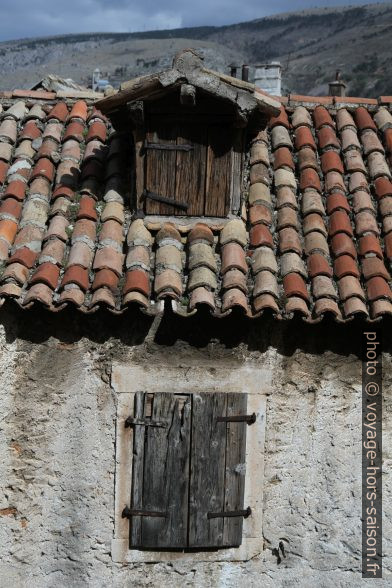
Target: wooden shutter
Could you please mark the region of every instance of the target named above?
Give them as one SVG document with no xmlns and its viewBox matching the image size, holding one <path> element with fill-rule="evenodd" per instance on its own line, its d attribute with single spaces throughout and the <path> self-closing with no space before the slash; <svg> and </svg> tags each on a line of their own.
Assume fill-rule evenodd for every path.
<svg viewBox="0 0 392 588">
<path fill-rule="evenodd" d="M 192 416 L 192 433 L 190 491 L 189 547 L 213 547 L 236 546 L 241 545 L 243 517 L 228 517 L 220 516 L 209 518 L 209 514 L 220 514 L 243 510 L 245 474 L 246 422 L 231 422 L 217 421 L 220 416 L 246 415 L 247 398 L 245 394 L 218 393 L 214 394 L 194 394 Z"/>
<path fill-rule="evenodd" d="M 233 150 L 233 145 L 238 149 L 238 130 L 224 126 L 201 124 L 189 124 L 178 122 L 170 125 L 155 124 L 154 129 L 147 132 L 144 148 L 145 171 L 144 192 L 146 214 L 178 215 L 224 217 L 228 214 L 232 197 L 239 199 L 239 195 L 232 193 L 239 190 L 242 161 L 237 152 Z M 168 204 L 164 199 L 169 199 L 173 204 Z M 189 150 L 184 150 L 182 146 L 188 146 Z M 178 204 L 187 206 L 186 210 Z"/>
<path fill-rule="evenodd" d="M 152 425 L 136 425 L 134 435 L 133 476 L 131 509 L 139 510 L 143 513 L 155 513 L 150 516 L 139 515 L 131 517 L 130 538 L 131 546 L 150 548 L 174 548 L 183 547 L 187 541 L 187 526 L 188 506 L 191 406 L 190 397 L 163 393 L 155 393 L 152 399 L 152 412 L 148 394 L 138 393 L 135 399 L 135 418 Z"/>
<path fill-rule="evenodd" d="M 245 471 L 246 423 L 242 421 L 231 422 L 224 419 L 246 414 L 247 395 L 229 393 L 177 394 L 157 393 L 153 395 L 138 393 L 135 398 L 134 427 L 132 490 L 130 513 L 130 547 L 161 549 L 195 549 L 237 546 L 241 544 L 243 516 L 229 516 L 243 510 Z"/>
</svg>

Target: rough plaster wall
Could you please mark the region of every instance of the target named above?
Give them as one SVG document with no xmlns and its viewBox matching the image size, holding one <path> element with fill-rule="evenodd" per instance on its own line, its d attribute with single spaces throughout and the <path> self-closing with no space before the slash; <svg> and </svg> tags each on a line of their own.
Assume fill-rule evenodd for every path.
<svg viewBox="0 0 392 588">
<path fill-rule="evenodd" d="M 133 586 L 208 587 L 254 586 L 351 587 L 373 583 L 360 578 L 360 485 L 361 481 L 360 450 L 360 363 L 355 355 L 339 350 L 314 353 L 320 342 L 320 333 L 309 343 L 309 333 L 261 330 L 244 342 L 229 343 L 220 333 L 209 334 L 209 342 L 197 348 L 176 335 L 168 347 L 148 341 L 136 346 L 130 332 L 140 332 L 140 325 L 110 322 L 101 326 L 98 319 L 82 328 L 79 317 L 48 326 L 48 317 L 6 314 L 3 310 L 0 351 L 0 484 L 0 586 L 43 588 L 55 586 L 129 587 Z M 265 550 L 262 556 L 246 563 L 144 564 L 123 566 L 111 562 L 110 549 L 113 530 L 115 399 L 108 376 L 112 358 L 125 362 L 142 361 L 148 367 L 155 361 L 182 362 L 215 358 L 222 362 L 244 361 L 261 364 L 273 370 L 275 390 L 267 402 L 264 532 Z M 384 487 L 384 580 L 377 585 L 391 586 L 391 513 L 388 507 L 391 495 L 389 468 L 391 463 L 391 363 L 389 355 L 384 358 L 384 452 L 385 464 Z M 274 550 L 283 541 L 286 557 L 278 564 Z M 313 351 L 310 355 L 300 338 L 305 337 Z M 345 343 L 348 349 L 351 334 Z"/>
</svg>

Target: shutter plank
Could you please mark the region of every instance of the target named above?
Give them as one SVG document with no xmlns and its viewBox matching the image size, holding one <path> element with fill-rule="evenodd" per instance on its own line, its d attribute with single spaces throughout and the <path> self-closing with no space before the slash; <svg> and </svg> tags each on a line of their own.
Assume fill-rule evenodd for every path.
<svg viewBox="0 0 392 588">
<path fill-rule="evenodd" d="M 133 455 L 132 478 L 132 485 L 131 508 L 136 509 L 143 509 L 143 490 L 142 485 L 144 461 L 144 427 L 134 427 L 133 434 Z M 137 546 L 141 544 L 141 521 L 140 517 L 133 517 L 130 521 L 130 546 Z M 146 395 L 142 392 L 136 392 L 134 400 L 134 418 L 142 418 L 145 413 L 144 407 Z"/>
<path fill-rule="evenodd" d="M 207 131 L 205 126 L 180 126 L 178 136 L 177 144 L 191 144 L 194 150 L 187 152 L 177 151 L 176 178 L 176 187 L 175 200 L 189 203 L 186 215 L 200 216 L 204 214 L 205 184 L 206 168 L 207 136 Z M 181 210 L 177 209 L 174 214 L 178 215 L 185 214 Z"/>
<path fill-rule="evenodd" d="M 164 393 L 155 393 L 153 403 L 152 420 L 160 421 L 169 420 L 167 429 L 151 427 L 146 429 L 145 452 L 145 464 L 143 482 L 143 506 L 145 510 L 162 512 L 166 511 L 168 516 L 164 518 L 159 517 L 142 517 L 142 546 L 146 548 L 182 548 L 186 546 L 187 536 L 188 494 L 191 410 L 191 397 Z"/>
<path fill-rule="evenodd" d="M 225 480 L 225 500 L 224 511 L 236 511 L 244 509 L 244 504 L 246 445 L 246 428 L 248 425 L 244 422 L 228 422 L 226 433 L 226 457 Z M 243 517 L 234 517 L 230 518 L 224 518 L 223 546 L 237 546 L 241 544 L 242 538 Z M 227 409 L 226 416 L 245 415 L 247 408 L 247 395 L 229 393 L 227 396 Z"/>
<path fill-rule="evenodd" d="M 230 205 L 231 185 L 232 155 L 232 147 L 233 131 L 230 127 L 226 128 L 215 126 L 210 126 L 208 132 L 207 170 L 206 177 L 206 194 L 204 215 L 209 216 L 225 217 L 228 214 Z"/>
<path fill-rule="evenodd" d="M 207 512 L 223 512 L 224 502 L 226 429 L 225 423 L 217 423 L 217 417 L 226 414 L 227 394 L 216 393 L 212 394 L 193 394 L 191 463 L 190 482 L 189 528 L 189 547 L 216 547 L 222 545 L 224 522 L 223 518 L 207 519 Z"/>
<path fill-rule="evenodd" d="M 176 170 L 176 151 L 168 150 L 156 150 L 152 149 L 147 151 L 145 155 L 146 176 L 145 181 L 145 188 L 149 191 L 168 198 L 174 198 L 176 182 L 175 174 Z M 171 126 L 165 126 L 163 125 L 147 132 L 146 138 L 149 143 L 176 144 L 177 130 L 175 125 Z M 146 214 L 153 214 L 174 215 L 174 207 L 154 200 L 146 199 L 145 206 Z"/>
</svg>

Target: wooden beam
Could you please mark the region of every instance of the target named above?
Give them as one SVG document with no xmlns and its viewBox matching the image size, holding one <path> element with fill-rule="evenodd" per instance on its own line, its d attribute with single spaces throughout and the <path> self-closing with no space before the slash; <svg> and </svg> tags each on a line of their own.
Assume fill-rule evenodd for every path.
<svg viewBox="0 0 392 588">
<path fill-rule="evenodd" d="M 181 104 L 186 105 L 195 106 L 196 102 L 196 87 L 190 84 L 182 84 L 181 86 L 180 99 Z"/>
</svg>

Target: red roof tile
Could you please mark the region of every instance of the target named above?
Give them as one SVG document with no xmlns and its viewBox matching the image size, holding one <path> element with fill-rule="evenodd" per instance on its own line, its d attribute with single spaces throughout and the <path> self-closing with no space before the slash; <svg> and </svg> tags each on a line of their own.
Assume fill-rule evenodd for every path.
<svg viewBox="0 0 392 588">
<path fill-rule="evenodd" d="M 300 275 L 296 273 L 290 273 L 283 278 L 283 284 L 285 292 L 288 297 L 293 296 L 297 296 L 305 300 L 309 300 L 309 296 L 304 279 Z"/>
<path fill-rule="evenodd" d="M 323 106 L 317 106 L 313 112 L 313 116 L 315 124 L 315 128 L 318 129 L 325 125 L 329 125 L 333 128 L 335 124 L 332 118 L 327 109 Z"/>
<path fill-rule="evenodd" d="M 361 106 L 355 110 L 354 115 L 355 121 L 357 125 L 360 130 L 371 129 L 377 131 L 377 128 L 371 116 L 366 108 Z"/>
<path fill-rule="evenodd" d="M 391 175 L 384 153 L 392 150 L 392 133 L 384 110 L 373 118 L 374 107 L 368 112 L 365 101 L 345 99 L 349 106 L 336 111 L 330 106 L 345 104 L 338 99 L 291 96 L 288 111 L 283 105 L 279 117 L 271 123 L 272 130 L 259 132 L 249 160 L 252 184 L 246 225 L 238 218 L 209 228 L 203 218 L 188 232 L 175 221 L 150 232 L 148 219 L 129 221 L 134 212 L 126 195 L 132 157 L 124 164 L 124 144 L 120 135 L 114 135 L 108 120 L 81 100 L 72 105 L 64 101 L 46 105 L 47 116 L 38 106 L 14 101 L 10 117 L 0 120 L 0 180 L 5 184 L 0 205 L 0 257 L 7 265 L 0 282 L 0 301 L 10 295 L 26 308 L 38 301 L 52 309 L 72 304 L 86 311 L 103 305 L 117 312 L 134 303 L 153 312 L 157 301 L 169 296 L 183 308 L 189 298 L 189 312 L 204 304 L 217 315 L 238 307 L 250 317 L 268 309 L 285 317 L 297 312 L 309 320 L 318 320 L 328 312 L 340 321 L 358 314 L 376 318 L 392 312 L 385 259 L 392 259 L 392 192 Z M 366 293 L 361 288 L 356 260 L 358 256 Z M 280 299 L 282 281 L 286 300 Z M 332 277 L 333 264 L 338 292 Z M 129 226 L 128 243 L 123 243 Z M 373 188 L 378 202 L 373 200 Z"/>
<path fill-rule="evenodd" d="M 312 133 L 308 126 L 301 126 L 296 129 L 295 134 L 295 145 L 298 151 L 299 150 L 305 147 L 310 147 L 316 151 L 316 144 Z"/>
</svg>

